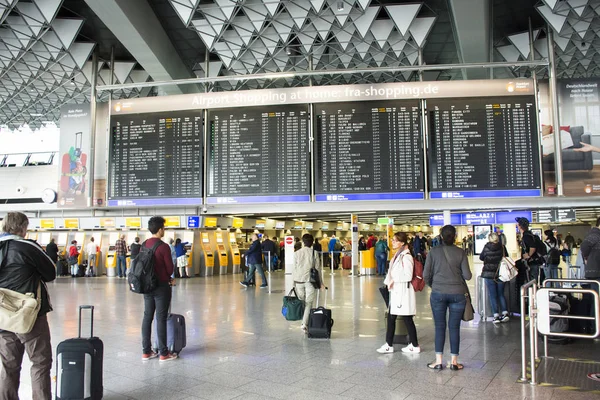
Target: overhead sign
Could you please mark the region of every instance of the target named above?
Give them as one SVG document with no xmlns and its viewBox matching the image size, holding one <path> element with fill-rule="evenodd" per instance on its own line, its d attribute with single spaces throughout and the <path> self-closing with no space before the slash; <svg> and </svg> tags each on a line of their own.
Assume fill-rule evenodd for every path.
<svg viewBox="0 0 600 400">
<path fill-rule="evenodd" d="M 329 223 L 327 222 L 323 222 L 321 228 L 323 230 L 328 230 L 329 228 Z"/>
<path fill-rule="evenodd" d="M 114 218 L 100 218 L 100 227 L 103 228 L 114 228 L 116 224 Z"/>
<path fill-rule="evenodd" d="M 64 228 L 69 229 L 78 229 L 79 227 L 79 219 L 77 218 L 65 218 L 64 221 Z"/>
<path fill-rule="evenodd" d="M 241 218 L 233 218 L 232 227 L 237 229 L 238 228 L 243 228 L 244 220 Z"/>
<path fill-rule="evenodd" d="M 256 220 L 256 223 L 255 228 L 264 228 L 266 223 L 266 220 Z"/>
<path fill-rule="evenodd" d="M 576 211 L 573 209 L 559 209 L 558 211 L 557 209 L 558 217 L 558 222 L 576 222 Z"/>
<path fill-rule="evenodd" d="M 187 221 L 187 228 L 194 229 L 199 228 L 200 226 L 200 217 L 198 216 L 188 216 Z"/>
<path fill-rule="evenodd" d="M 208 228 L 216 227 L 217 225 L 217 217 L 206 217 L 205 219 L 204 226 Z"/>
<path fill-rule="evenodd" d="M 377 224 L 382 225 L 394 224 L 393 223 L 393 218 L 383 217 L 385 218 L 378 218 L 377 220 Z"/>
<path fill-rule="evenodd" d="M 55 227 L 55 223 L 53 218 L 49 218 L 51 219 L 41 219 L 40 222 L 40 227 L 43 229 L 54 229 Z"/>
<path fill-rule="evenodd" d="M 170 228 L 179 228 L 181 225 L 180 217 L 178 216 L 165 216 L 165 227 Z"/>
<path fill-rule="evenodd" d="M 540 223 L 550 223 L 555 222 L 557 218 L 556 214 L 556 210 L 549 209 L 551 210 L 538 210 L 537 215 L 537 222 Z"/>
<path fill-rule="evenodd" d="M 304 222 L 302 221 L 295 221 L 294 224 L 293 229 L 298 229 L 300 230 L 304 228 Z"/>
<path fill-rule="evenodd" d="M 501 224 L 516 223 L 515 218 L 520 217 L 526 218 L 530 221 L 532 221 L 532 211 L 508 211 L 506 212 L 487 212 L 467 213 L 451 214 L 451 225 L 467 225 L 490 224 Z M 443 214 L 430 215 L 430 226 L 444 226 L 444 219 Z"/>
<path fill-rule="evenodd" d="M 308 230 L 312 230 L 314 225 L 313 222 L 305 222 L 305 229 Z"/>
<path fill-rule="evenodd" d="M 141 228 L 141 217 L 129 217 L 125 218 L 125 226 L 128 228 Z"/>
</svg>

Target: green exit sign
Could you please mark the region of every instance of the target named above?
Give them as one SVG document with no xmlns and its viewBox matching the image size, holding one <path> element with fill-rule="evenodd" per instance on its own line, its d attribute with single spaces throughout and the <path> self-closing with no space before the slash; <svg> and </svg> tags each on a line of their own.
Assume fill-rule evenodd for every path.
<svg viewBox="0 0 600 400">
<path fill-rule="evenodd" d="M 394 223 L 392 218 L 387 218 L 387 217 L 385 218 L 379 218 L 377 219 L 377 223 L 380 225 L 386 225 Z"/>
</svg>

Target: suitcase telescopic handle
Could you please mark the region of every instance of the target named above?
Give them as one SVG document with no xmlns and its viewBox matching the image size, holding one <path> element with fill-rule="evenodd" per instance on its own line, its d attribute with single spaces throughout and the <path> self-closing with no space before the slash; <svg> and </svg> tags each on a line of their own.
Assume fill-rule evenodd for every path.
<svg viewBox="0 0 600 400">
<path fill-rule="evenodd" d="M 92 305 L 83 305 L 79 306 L 79 318 L 78 337 L 80 338 L 82 337 L 81 333 L 82 321 L 82 310 L 84 309 L 88 309 L 91 311 L 91 315 L 90 324 L 91 322 L 90 329 L 90 337 L 93 337 L 93 330 L 94 310 L 94 306 Z"/>
</svg>

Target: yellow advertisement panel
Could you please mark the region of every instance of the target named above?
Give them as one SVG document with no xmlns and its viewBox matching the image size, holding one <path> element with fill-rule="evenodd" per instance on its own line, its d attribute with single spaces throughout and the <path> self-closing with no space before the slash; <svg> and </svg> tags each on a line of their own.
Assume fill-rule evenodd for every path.
<svg viewBox="0 0 600 400">
<path fill-rule="evenodd" d="M 116 224 L 115 223 L 115 219 L 113 218 L 100 218 L 100 227 L 103 228 L 114 228 Z"/>
<path fill-rule="evenodd" d="M 40 227 L 43 229 L 53 229 L 55 228 L 55 224 L 54 219 L 41 219 L 40 222 Z"/>
<path fill-rule="evenodd" d="M 206 217 L 204 226 L 208 228 L 216 227 L 217 225 L 217 217 Z"/>
<path fill-rule="evenodd" d="M 232 228 L 243 228 L 243 222 L 244 222 L 242 218 L 233 218 Z"/>
<path fill-rule="evenodd" d="M 78 229 L 79 227 L 79 219 L 77 218 L 65 218 L 64 221 L 64 227 L 67 229 Z"/>
<path fill-rule="evenodd" d="M 141 217 L 127 217 L 125 220 L 125 226 L 128 228 L 141 228 Z"/>
<path fill-rule="evenodd" d="M 180 226 L 180 217 L 178 216 L 165 216 L 165 227 L 170 228 L 179 228 Z"/>
</svg>

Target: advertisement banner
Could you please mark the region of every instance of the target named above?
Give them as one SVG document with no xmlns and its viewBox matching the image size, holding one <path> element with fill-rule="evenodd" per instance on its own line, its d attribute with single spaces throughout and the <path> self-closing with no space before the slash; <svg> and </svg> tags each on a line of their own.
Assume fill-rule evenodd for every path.
<svg viewBox="0 0 600 400">
<path fill-rule="evenodd" d="M 60 170 L 57 204 L 59 208 L 80 208 L 90 206 L 90 177 L 88 171 L 90 167 L 91 131 L 90 104 L 70 104 L 61 107 L 59 152 L 60 158 Z"/>
<path fill-rule="evenodd" d="M 563 176 L 563 195 L 577 197 L 595 195 L 600 195 L 600 93 L 599 88 L 600 78 L 586 78 L 584 79 L 563 79 L 557 81 L 557 90 L 560 121 L 560 136 Z M 543 166 L 546 195 L 556 195 L 556 177 L 554 161 L 555 146 L 554 141 L 555 134 L 552 123 L 548 82 L 540 84 L 540 117 L 542 137 Z"/>
</svg>

